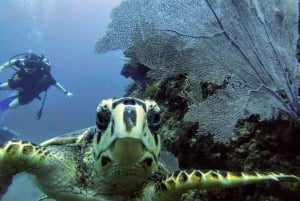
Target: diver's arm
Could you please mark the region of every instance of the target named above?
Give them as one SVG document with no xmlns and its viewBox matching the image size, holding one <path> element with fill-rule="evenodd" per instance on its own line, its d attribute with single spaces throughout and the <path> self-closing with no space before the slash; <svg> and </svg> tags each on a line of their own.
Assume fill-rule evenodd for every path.
<svg viewBox="0 0 300 201">
<path fill-rule="evenodd" d="M 60 83 L 56 82 L 55 85 L 58 89 L 59 89 L 69 97 L 73 96 L 73 94 L 65 89 Z"/>
<path fill-rule="evenodd" d="M 1 72 L 6 68 L 14 65 L 18 62 L 24 62 L 24 59 L 12 59 L 8 61 L 7 62 L 0 66 L 0 72 Z"/>
</svg>

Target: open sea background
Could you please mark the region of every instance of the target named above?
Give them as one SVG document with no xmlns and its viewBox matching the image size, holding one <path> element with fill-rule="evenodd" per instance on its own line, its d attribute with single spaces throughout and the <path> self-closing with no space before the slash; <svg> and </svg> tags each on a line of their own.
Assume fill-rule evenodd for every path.
<svg viewBox="0 0 300 201">
<path fill-rule="evenodd" d="M 54 86 L 48 90 L 47 98 L 41 120 L 34 119 L 43 101 L 36 99 L 29 104 L 0 114 L 1 118 L 0 126 L 6 126 L 20 133 L 21 139 L 38 143 L 55 136 L 95 125 L 96 108 L 100 100 L 105 98 L 122 97 L 129 81 L 120 75 L 120 71 L 124 62 L 123 54 L 118 51 L 100 55 L 94 54 L 94 46 L 96 42 L 105 32 L 110 19 L 110 11 L 119 4 L 122 0 L 96 0 L 90 1 L 73 0 L 1 0 L 0 5 L 0 64 L 4 63 L 11 57 L 20 53 L 31 52 L 45 55 L 50 59 L 53 77 L 75 96 L 69 98 Z M 18 175 L 2 201 L 35 201 L 41 194 L 34 186 L 26 175 Z M 4 82 L 15 72 L 11 69 L 5 69 L 0 75 L 0 82 Z M 0 100 L 13 94 L 13 91 L 0 91 Z"/>
</svg>

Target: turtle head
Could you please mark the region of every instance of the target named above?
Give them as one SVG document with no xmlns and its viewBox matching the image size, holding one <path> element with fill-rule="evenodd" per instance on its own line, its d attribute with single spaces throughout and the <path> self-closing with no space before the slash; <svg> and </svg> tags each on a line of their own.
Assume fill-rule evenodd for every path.
<svg viewBox="0 0 300 201">
<path fill-rule="evenodd" d="M 158 131 L 161 121 L 159 108 L 155 101 L 149 100 L 142 100 L 130 97 L 124 97 L 126 98 L 114 99 L 107 99 L 102 101 L 97 108 L 97 118 L 96 122 L 97 126 L 97 131 L 94 136 L 93 147 L 96 169 L 100 170 L 101 173 L 109 176 L 126 174 L 132 178 L 131 171 L 135 174 L 139 176 L 143 174 L 148 177 L 157 168 L 158 158 L 160 152 L 161 146 L 160 136 L 158 135 Z"/>
</svg>

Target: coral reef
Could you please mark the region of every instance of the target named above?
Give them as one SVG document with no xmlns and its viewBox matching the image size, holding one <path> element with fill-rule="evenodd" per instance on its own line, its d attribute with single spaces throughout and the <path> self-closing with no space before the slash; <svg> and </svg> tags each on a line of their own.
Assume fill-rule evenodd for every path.
<svg viewBox="0 0 300 201">
<path fill-rule="evenodd" d="M 220 169 L 236 171 L 275 171 L 289 172 L 300 175 L 300 151 L 298 147 L 300 146 L 300 124 L 299 120 L 294 120 L 287 117 L 265 121 L 260 121 L 259 115 L 252 115 L 246 119 L 240 119 L 236 125 L 234 130 L 235 134 L 229 143 L 223 144 L 214 142 L 213 135 L 199 135 L 198 130 L 199 125 L 194 122 L 185 121 L 184 117 L 188 110 L 188 100 L 180 94 L 187 93 L 186 78 L 183 74 L 162 81 L 149 98 L 152 98 L 159 102 L 164 113 L 163 125 L 160 131 L 162 138 L 164 147 L 175 155 L 179 161 L 180 168 L 216 169 Z M 283 184 L 272 183 L 261 185 L 254 185 L 242 187 L 235 189 L 218 189 L 211 190 L 193 191 L 183 196 L 182 201 L 188 201 L 192 200 L 201 201 L 238 201 L 242 200 L 257 201 L 279 201 L 298 200 L 300 192 L 300 183 L 293 184 L 287 182 Z M 145 89 L 136 83 L 134 84 L 139 86 L 132 91 L 127 91 L 126 96 L 132 96 L 145 97 Z M 207 90 L 212 93 L 221 87 L 215 86 L 209 87 L 205 84 Z M 153 79 L 153 83 L 158 83 Z M 126 65 L 129 67 L 130 63 Z"/>
</svg>

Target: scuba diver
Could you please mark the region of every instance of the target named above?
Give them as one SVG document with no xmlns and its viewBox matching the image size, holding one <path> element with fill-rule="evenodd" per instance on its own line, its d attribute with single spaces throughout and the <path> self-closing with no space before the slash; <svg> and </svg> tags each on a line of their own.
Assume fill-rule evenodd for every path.
<svg viewBox="0 0 300 201">
<path fill-rule="evenodd" d="M 44 99 L 40 110 L 37 117 L 39 119 L 41 115 L 42 110 L 45 100 L 48 88 L 52 85 L 56 86 L 60 90 L 69 97 L 73 96 L 73 94 L 65 89 L 62 85 L 55 80 L 50 73 L 50 64 L 48 59 L 42 55 L 41 56 L 31 53 L 24 53 L 13 56 L 8 62 L 0 66 L 0 73 L 4 69 L 8 67 L 12 67 L 16 71 L 11 78 L 9 78 L 7 82 L 0 84 L 0 90 L 17 90 L 18 94 L 5 99 L 0 102 L 0 109 L 3 111 L 9 108 L 14 108 L 20 105 L 24 105 L 29 103 L 35 98 L 41 99 L 39 96 L 40 93 L 44 91 Z M 23 55 L 23 58 L 17 58 Z"/>
<path fill-rule="evenodd" d="M 8 128 L 5 126 L 1 127 L 0 128 L 0 146 L 5 144 L 7 141 L 11 140 L 15 140 L 20 136 L 19 133 L 13 130 Z"/>
</svg>

